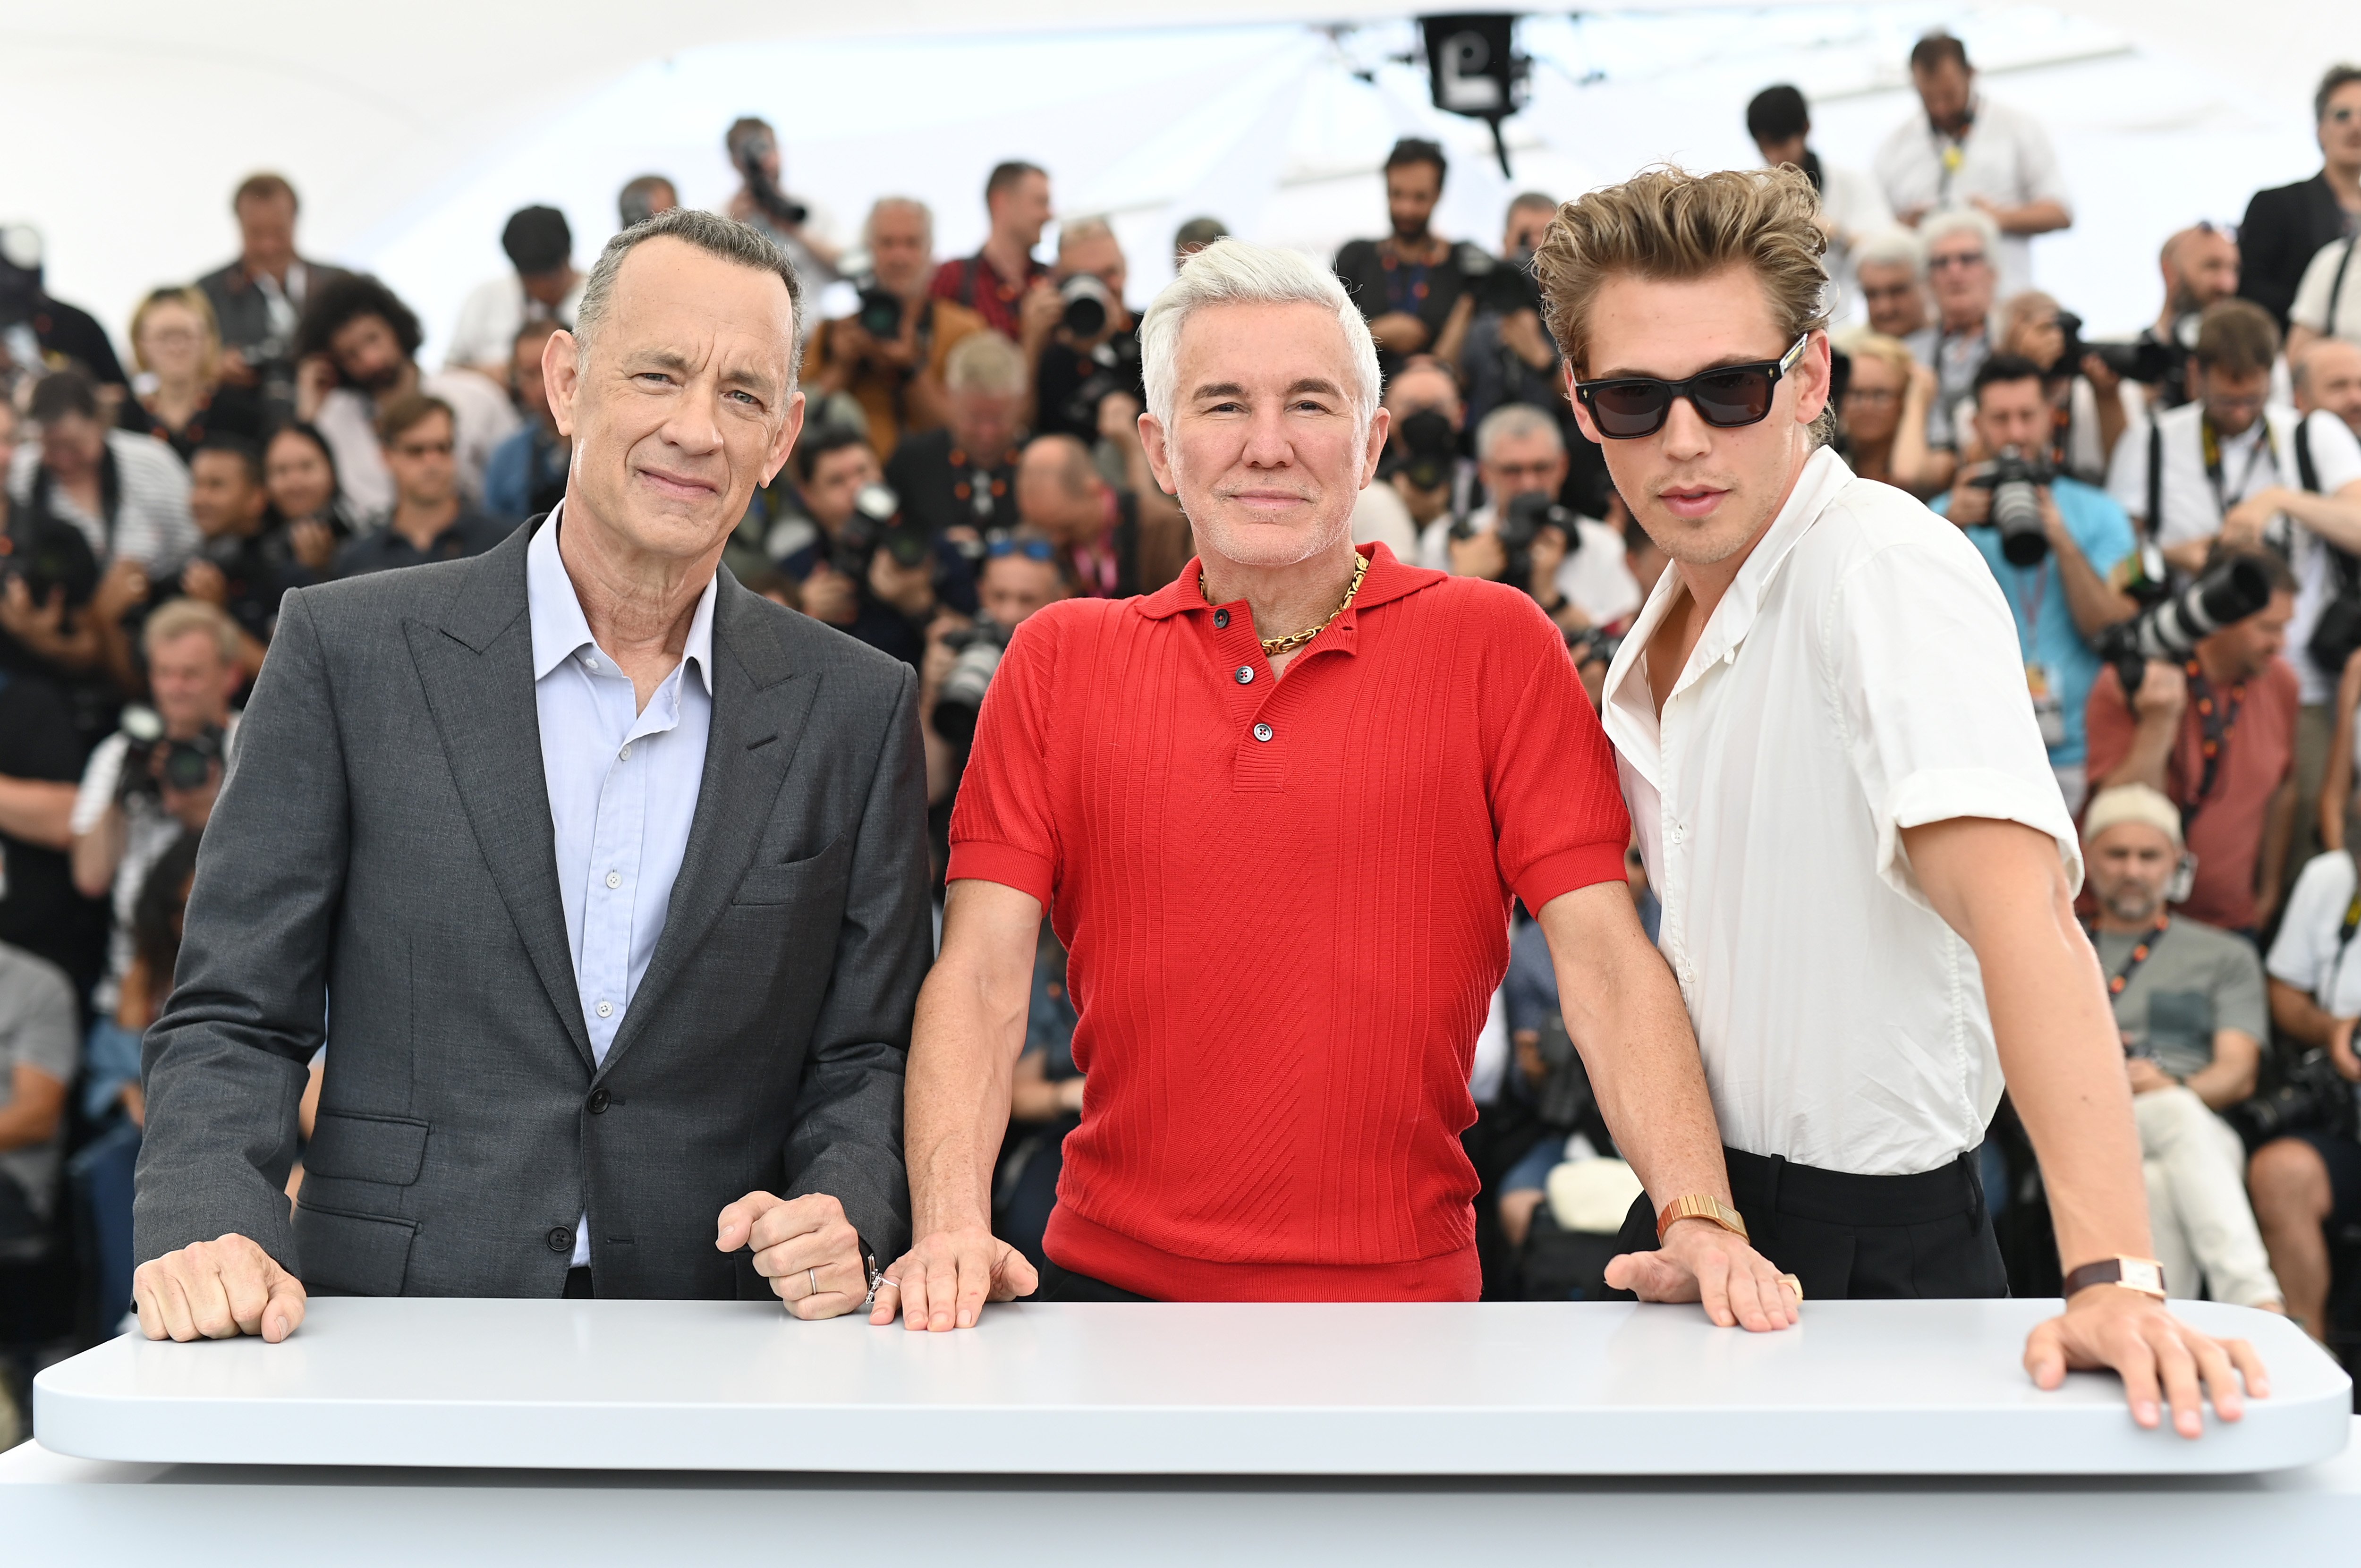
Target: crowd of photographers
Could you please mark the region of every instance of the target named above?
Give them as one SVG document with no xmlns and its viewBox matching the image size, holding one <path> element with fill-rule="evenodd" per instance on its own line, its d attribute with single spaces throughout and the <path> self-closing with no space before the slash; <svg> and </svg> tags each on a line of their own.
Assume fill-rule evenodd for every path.
<svg viewBox="0 0 2361 1568">
<path fill-rule="evenodd" d="M 2257 194 L 2239 231 L 2198 222 L 2165 244 L 2161 313 L 2133 339 L 2090 343 L 2073 312 L 2029 287 L 2027 238 L 2071 223 L 2070 201 L 2037 123 L 1980 95 L 1963 48 L 1935 34 L 1910 59 L 1922 109 L 1875 150 L 1873 173 L 1822 163 L 1800 92 L 1766 89 L 1746 122 L 1766 162 L 1800 166 L 1823 193 L 1840 352 L 1835 440 L 1857 471 L 1921 495 L 1982 552 L 2019 624 L 2028 688 L 2061 792 L 2086 824 L 2088 922 L 2114 992 L 2169 1274 L 2226 1299 L 2287 1310 L 2325 1338 L 2361 1304 L 2361 1156 L 2352 1115 L 2361 895 L 2347 839 L 2361 741 L 2361 288 L 2348 265 L 2361 217 L 2361 70 L 2330 71 L 2314 106 L 2325 166 L 2312 181 Z M 49 294 L 30 229 L 0 236 L 0 1352 L 114 1321 L 128 1295 L 130 1173 L 140 1129 L 139 1037 L 169 985 L 195 850 L 289 587 L 480 552 L 564 496 L 569 455 L 540 379 L 548 335 L 571 324 L 584 281 L 563 214 L 528 206 L 501 233 L 511 269 L 470 292 L 434 368 L 417 317 L 385 283 L 302 256 L 294 189 L 263 173 L 234 192 L 241 254 L 195 283 L 158 288 L 131 317 L 128 369 L 91 316 Z M 744 118 L 724 138 L 742 181 L 727 210 L 769 235 L 837 304 L 807 334 L 807 427 L 786 468 L 753 499 L 725 560 L 745 584 L 917 668 L 939 879 L 950 806 L 984 693 L 1015 627 L 1061 597 L 1128 597 L 1171 582 L 1191 554 L 1188 521 L 1153 480 L 1136 427 L 1145 396 L 1125 250 L 1104 218 L 1056 214 L 1051 174 L 1023 160 L 995 167 L 983 193 L 990 231 L 973 256 L 939 258 L 924 203 L 883 197 L 848 235 L 786 189 L 772 127 Z M 1532 192 L 1509 203 L 1498 250 L 1433 229 L 1449 167 L 1436 143 L 1404 139 L 1385 160 L 1386 234 L 1344 246 L 1334 264 L 1378 342 L 1393 433 L 1353 526 L 1407 562 L 1513 584 L 1556 621 L 1592 692 L 1666 561 L 1634 523 L 1572 415 L 1528 263 L 1556 203 Z M 1488 1295 L 1591 1293 L 1634 1186 L 1582 1080 L 1534 931 L 1525 929 L 1477 1053 L 1475 1157 Z M 1079 1098 L 1061 954 L 1046 940 L 996 1203 L 1006 1235 L 1035 1255 Z M 2055 1288 L 2037 1171 L 2005 1108 L 1983 1159 L 2020 1291 Z M 648 174 L 619 193 L 622 225 L 678 203 L 670 181 Z M 1176 261 L 1225 232 L 1206 217 L 1174 235 Z"/>
</svg>

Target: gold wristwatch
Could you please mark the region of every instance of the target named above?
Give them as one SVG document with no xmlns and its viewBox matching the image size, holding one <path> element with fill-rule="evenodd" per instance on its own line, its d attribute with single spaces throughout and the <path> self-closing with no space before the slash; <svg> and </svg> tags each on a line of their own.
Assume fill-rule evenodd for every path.
<svg viewBox="0 0 2361 1568">
<path fill-rule="evenodd" d="M 1751 1242 L 1751 1237 L 1741 1215 L 1732 1207 L 1709 1195 L 1693 1194 L 1679 1197 L 1658 1212 L 1655 1230 L 1660 1243 L 1670 1226 L 1680 1220 L 1690 1218 L 1703 1219 Z"/>
</svg>

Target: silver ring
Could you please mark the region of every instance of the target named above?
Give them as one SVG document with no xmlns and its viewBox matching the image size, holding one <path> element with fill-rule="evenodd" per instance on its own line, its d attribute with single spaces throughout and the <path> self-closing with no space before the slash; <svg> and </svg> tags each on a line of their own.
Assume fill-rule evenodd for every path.
<svg viewBox="0 0 2361 1568">
<path fill-rule="evenodd" d="M 818 1294 L 817 1281 L 816 1267 L 807 1268 L 807 1277 L 809 1284 L 808 1295 L 815 1295 Z"/>
</svg>

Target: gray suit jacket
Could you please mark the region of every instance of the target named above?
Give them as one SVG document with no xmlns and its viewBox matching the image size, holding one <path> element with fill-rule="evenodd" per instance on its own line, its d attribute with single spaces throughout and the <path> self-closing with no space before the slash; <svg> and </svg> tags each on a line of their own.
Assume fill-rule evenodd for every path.
<svg viewBox="0 0 2361 1568">
<path fill-rule="evenodd" d="M 909 1217 L 901 1145 L 903 1076 L 915 997 L 929 957 L 924 768 L 909 668 L 751 593 L 722 571 L 715 611 L 712 726 L 697 811 L 658 947 L 603 1067 L 593 1066 L 564 923 L 538 733 L 526 592 L 527 526 L 489 554 L 291 592 L 200 855 L 174 994 L 144 1043 L 148 1120 L 137 1172 L 135 1250 L 141 1260 L 232 1231 L 253 1238 L 316 1291 L 379 1295 L 558 1296 L 579 1215 L 587 1210 L 599 1295 L 719 1299 L 766 1293 L 745 1256 L 714 1250 L 719 1209 L 750 1190 L 832 1194 L 881 1259 L 906 1245 Z M 308 1060 L 326 1036 L 331 1048 L 300 1202 L 291 1221 L 284 1197 Z"/>
</svg>

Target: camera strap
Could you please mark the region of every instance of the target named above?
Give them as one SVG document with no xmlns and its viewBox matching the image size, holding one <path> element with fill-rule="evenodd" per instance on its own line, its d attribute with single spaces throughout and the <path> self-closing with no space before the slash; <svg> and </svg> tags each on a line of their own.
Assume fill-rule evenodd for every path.
<svg viewBox="0 0 2361 1568">
<path fill-rule="evenodd" d="M 2323 1010 L 2332 1010 L 2334 1005 L 2334 996 L 2346 956 L 2356 933 L 2361 931 L 2361 861 L 2356 861 L 2349 848 L 2346 852 L 2348 862 L 2354 866 L 2356 878 L 2355 891 L 2349 899 L 2338 933 L 2336 950 L 2324 983 L 2315 998 L 2315 1003 Z"/>
<path fill-rule="evenodd" d="M 2193 800 L 2182 808 L 2183 839 L 2186 842 L 2190 828 L 2208 802 L 2216 784 L 2230 736 L 2239 717 L 2245 696 L 2245 682 L 2235 684 L 2225 700 L 2219 700 L 2198 662 L 2192 658 L 2184 665 L 2190 700 L 2199 718 L 2202 767 Z"/>
<path fill-rule="evenodd" d="M 2361 248 L 2361 239 L 2348 238 L 2333 279 L 2327 305 L 2323 319 L 2323 329 L 2326 335 L 2337 335 L 2336 330 L 2340 302 L 2347 274 L 2356 248 Z"/>
<path fill-rule="evenodd" d="M 2233 496 L 2242 499 L 2250 488 L 2258 466 L 2268 457 L 2276 474 L 2278 463 L 2267 416 L 2258 416 L 2254 431 L 2255 442 L 2235 490 L 2226 485 L 2221 439 L 2208 416 L 2201 414 L 2201 435 L 2206 473 L 2216 500 L 2218 515 L 2225 519 L 2234 503 Z"/>
</svg>

